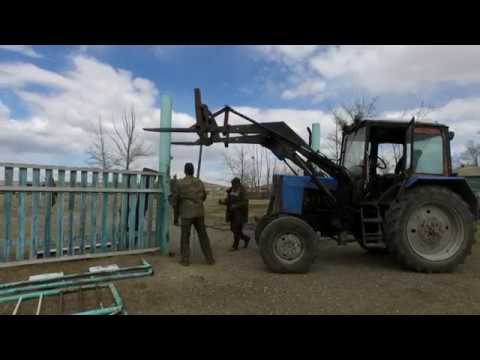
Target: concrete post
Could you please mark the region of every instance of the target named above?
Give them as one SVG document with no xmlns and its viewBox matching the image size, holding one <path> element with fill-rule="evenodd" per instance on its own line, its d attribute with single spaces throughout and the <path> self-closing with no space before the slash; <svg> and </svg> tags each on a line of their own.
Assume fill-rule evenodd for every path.
<svg viewBox="0 0 480 360">
<path fill-rule="evenodd" d="M 159 184 L 160 188 L 164 190 L 160 196 L 160 225 L 158 229 L 159 233 L 159 246 L 164 255 L 168 250 L 169 237 L 170 215 L 168 197 L 170 194 L 170 173 L 171 151 L 171 133 L 167 133 L 161 132 L 159 138 L 159 161 L 158 170 L 162 177 L 162 182 Z M 168 96 L 162 96 L 161 101 L 161 110 L 160 127 L 165 128 L 170 128 L 172 121 L 172 99 Z"/>
<path fill-rule="evenodd" d="M 312 146 L 311 144 L 312 149 L 316 151 L 320 151 L 320 124 L 318 123 L 313 123 L 312 126 Z"/>
</svg>

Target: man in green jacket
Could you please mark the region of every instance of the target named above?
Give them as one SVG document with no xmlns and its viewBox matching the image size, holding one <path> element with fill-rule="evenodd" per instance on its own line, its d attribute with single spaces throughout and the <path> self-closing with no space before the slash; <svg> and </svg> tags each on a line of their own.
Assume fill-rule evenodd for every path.
<svg viewBox="0 0 480 360">
<path fill-rule="evenodd" d="M 175 216 L 173 224 L 178 225 L 178 216 L 181 220 L 181 259 L 180 263 L 185 266 L 189 266 L 190 254 L 190 235 L 192 224 L 197 232 L 202 251 L 207 263 L 211 265 L 215 263 L 212 252 L 208 235 L 206 229 L 204 219 L 204 207 L 203 203 L 207 195 L 203 183 L 198 179 L 193 176 L 194 172 L 194 167 L 192 163 L 186 163 L 184 170 L 186 176 L 183 179 L 177 180 L 172 192 L 171 201 L 174 211 Z"/>
<path fill-rule="evenodd" d="M 246 190 L 237 176 L 231 181 L 232 187 L 227 190 L 227 198 L 224 200 L 219 200 L 220 204 L 227 205 L 226 216 L 226 221 L 230 223 L 230 227 L 234 237 L 234 241 L 231 250 L 232 251 L 238 250 L 240 239 L 244 240 L 245 244 L 244 247 L 247 248 L 250 240 L 250 237 L 243 233 L 243 227 L 248 221 L 248 200 Z"/>
</svg>

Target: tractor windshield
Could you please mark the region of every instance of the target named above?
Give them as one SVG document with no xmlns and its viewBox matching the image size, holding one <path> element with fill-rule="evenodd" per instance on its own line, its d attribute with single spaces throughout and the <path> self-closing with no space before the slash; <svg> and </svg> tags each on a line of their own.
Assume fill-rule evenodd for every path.
<svg viewBox="0 0 480 360">
<path fill-rule="evenodd" d="M 349 134 L 345 136 L 344 141 L 344 145 L 343 158 L 342 165 L 350 171 L 358 172 L 360 168 L 364 166 L 365 144 L 366 137 L 365 136 L 365 127 L 359 129 L 354 133 Z"/>
</svg>

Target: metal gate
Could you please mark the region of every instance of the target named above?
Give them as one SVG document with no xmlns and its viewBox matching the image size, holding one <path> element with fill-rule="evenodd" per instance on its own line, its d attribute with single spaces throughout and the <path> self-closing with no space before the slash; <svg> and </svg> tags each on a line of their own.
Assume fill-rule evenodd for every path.
<svg viewBox="0 0 480 360">
<path fill-rule="evenodd" d="M 106 171 L 96 168 L 81 168 L 28 164 L 0 163 L 0 178 L 3 171 L 3 182 L 0 186 L 0 208 L 2 212 L 0 219 L 0 262 L 14 262 L 44 258 L 107 253 L 127 250 L 146 249 L 162 247 L 167 240 L 161 226 L 164 214 L 168 209 L 162 186 L 164 182 L 162 176 L 155 172 L 125 171 Z"/>
</svg>

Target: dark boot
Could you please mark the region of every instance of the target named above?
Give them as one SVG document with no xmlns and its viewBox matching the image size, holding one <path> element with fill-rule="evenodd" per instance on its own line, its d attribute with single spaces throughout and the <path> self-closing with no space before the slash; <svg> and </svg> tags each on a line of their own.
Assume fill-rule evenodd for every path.
<svg viewBox="0 0 480 360">
<path fill-rule="evenodd" d="M 244 248 L 247 248 L 250 240 L 250 237 L 246 235 L 243 235 L 243 239 L 245 243 L 244 246 Z"/>
<path fill-rule="evenodd" d="M 235 235 L 234 237 L 234 241 L 232 245 L 232 249 L 231 247 L 230 251 L 234 251 L 238 250 L 239 244 L 239 240 L 240 240 L 238 236 Z"/>
</svg>

